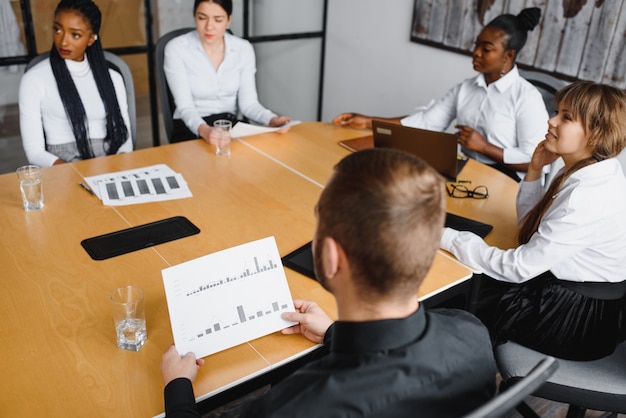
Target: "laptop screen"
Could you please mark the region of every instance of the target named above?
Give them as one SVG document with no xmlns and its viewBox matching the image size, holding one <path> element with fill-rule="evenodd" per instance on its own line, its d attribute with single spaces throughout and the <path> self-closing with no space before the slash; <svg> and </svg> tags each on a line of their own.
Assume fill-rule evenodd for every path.
<svg viewBox="0 0 626 418">
<path fill-rule="evenodd" d="M 456 135 L 449 133 L 433 131 L 403 126 L 395 123 L 373 120 L 372 124 L 374 147 L 384 147 L 398 149 L 416 155 L 429 164 L 450 181 L 455 181 L 461 168 L 459 163 L 464 161 L 458 159 L 458 143 Z"/>
</svg>

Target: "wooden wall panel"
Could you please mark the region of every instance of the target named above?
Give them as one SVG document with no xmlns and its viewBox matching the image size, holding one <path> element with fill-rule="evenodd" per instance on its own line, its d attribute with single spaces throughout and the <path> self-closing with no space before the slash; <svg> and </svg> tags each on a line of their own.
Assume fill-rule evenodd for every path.
<svg viewBox="0 0 626 418">
<path fill-rule="evenodd" d="M 539 7 L 543 11 L 539 25 L 529 34 L 526 45 L 518 57 L 518 64 L 568 79 L 583 79 L 611 84 L 626 89 L 626 0 L 449 0 L 445 2 L 434 0 L 415 0 L 411 40 L 470 54 L 475 39 L 483 26 L 495 17 L 503 13 L 517 14 L 525 7 Z"/>
<path fill-rule="evenodd" d="M 607 63 L 602 82 L 622 86 L 626 86 L 626 12 L 626 4 L 623 4 L 618 21 L 608 57 Z"/>
<path fill-rule="evenodd" d="M 517 60 L 518 63 L 524 64 L 529 66 L 533 66 L 537 55 L 538 46 L 542 29 L 541 25 L 539 25 L 534 30 L 528 33 L 527 43 L 523 49 L 521 50 Z M 516 13 L 526 7 L 538 7 L 542 10 L 546 10 L 546 4 L 548 0 L 536 0 L 532 1 L 526 0 L 511 0 L 508 12 L 516 12 Z"/>
<path fill-rule="evenodd" d="M 575 16 L 566 20 L 562 41 L 557 64 L 555 70 L 560 73 L 576 77 L 584 50 L 584 46 L 588 36 L 592 16 L 595 8 L 593 2 L 588 2 Z"/>
<path fill-rule="evenodd" d="M 472 5 L 467 2 L 462 0 L 451 0 L 449 3 L 449 10 L 446 25 L 446 29 L 444 39 L 444 44 L 449 47 L 456 48 L 461 48 L 463 44 L 463 40 L 462 38 L 464 26 L 469 25 L 468 19 L 470 18 L 472 14 L 469 9 Z"/>
<path fill-rule="evenodd" d="M 430 34 L 433 33 L 438 42 L 443 42 L 446 26 L 446 22 L 448 9 L 446 5 L 436 1 L 430 1 L 430 29 L 427 34 L 430 38 Z"/>
<path fill-rule="evenodd" d="M 590 24 L 589 35 L 585 44 L 584 53 L 577 78 L 599 81 L 603 80 L 604 72 L 609 54 L 612 40 L 615 33 L 616 26 L 622 5 L 622 1 L 606 1 L 601 8 L 596 8 Z"/>
</svg>

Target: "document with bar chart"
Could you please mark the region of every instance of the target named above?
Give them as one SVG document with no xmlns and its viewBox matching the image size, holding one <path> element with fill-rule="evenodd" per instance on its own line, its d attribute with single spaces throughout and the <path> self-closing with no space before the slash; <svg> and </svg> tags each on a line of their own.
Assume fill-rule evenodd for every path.
<svg viewBox="0 0 626 418">
<path fill-rule="evenodd" d="M 85 178 L 90 187 L 102 201 L 104 205 L 118 206 L 150 202 L 170 200 L 191 197 L 192 195 L 182 175 L 173 171 L 167 164 L 158 164 L 141 168 L 104 174 Z"/>
<path fill-rule="evenodd" d="M 293 302 L 274 237 L 269 237 L 204 256 L 163 270 L 162 275 L 175 345 L 180 354 L 192 352 L 199 358 L 283 329 L 294 324 L 280 318 L 283 312 L 294 311 Z"/>
</svg>

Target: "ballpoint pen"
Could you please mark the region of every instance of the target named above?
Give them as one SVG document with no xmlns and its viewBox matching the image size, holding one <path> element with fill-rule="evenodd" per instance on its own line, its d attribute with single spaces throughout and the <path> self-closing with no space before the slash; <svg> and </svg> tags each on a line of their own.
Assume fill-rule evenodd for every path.
<svg viewBox="0 0 626 418">
<path fill-rule="evenodd" d="M 82 182 L 78 182 L 79 186 L 89 193 L 94 196 L 96 195 L 93 191 L 93 190 L 83 183 Z"/>
</svg>

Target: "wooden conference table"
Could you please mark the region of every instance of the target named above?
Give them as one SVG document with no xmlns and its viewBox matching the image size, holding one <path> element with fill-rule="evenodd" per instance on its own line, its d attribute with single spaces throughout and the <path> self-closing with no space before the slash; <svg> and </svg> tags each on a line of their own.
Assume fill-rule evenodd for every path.
<svg viewBox="0 0 626 418">
<path fill-rule="evenodd" d="M 0 367 L 4 375 L 0 385 L 0 416 L 112 416 L 151 417 L 163 412 L 162 385 L 159 364 L 162 353 L 173 342 L 160 270 L 226 248 L 273 235 L 282 257 L 311 239 L 314 228 L 313 208 L 333 165 L 349 152 L 336 144 L 340 140 L 362 136 L 364 132 L 318 123 L 306 123 L 294 127 L 286 134 L 265 134 L 233 141 L 231 158 L 217 157 L 212 147 L 199 140 L 135 151 L 130 153 L 51 167 L 43 170 L 45 206 L 42 211 L 24 212 L 15 174 L 0 175 L 0 195 L 2 243 L 0 261 L 3 271 L 0 285 L 1 343 Z M 302 336 L 286 336 L 275 333 L 207 357 L 194 386 L 197 397 L 208 398 L 290 362 L 317 348 Z M 183 174 L 193 194 L 193 198 L 115 207 L 106 206 L 77 185 L 84 177 L 162 163 Z M 513 204 L 516 184 L 494 170 L 470 161 L 461 176 L 489 187 L 490 199 L 448 199 L 449 211 L 490 223 L 496 227 L 486 241 L 506 248 L 514 245 L 514 237 L 508 237 L 516 219 Z M 93 261 L 79 244 L 83 239 L 178 215 L 186 217 L 202 230 L 200 234 L 101 261 Z M 109 298 L 112 289 L 133 284 L 145 289 L 148 340 L 138 353 L 117 349 Z M 419 294 L 422 298 L 470 277 L 470 270 L 440 253 Z M 313 299 L 335 318 L 334 299 L 313 280 L 285 268 L 293 298 Z"/>
</svg>

